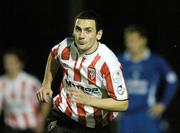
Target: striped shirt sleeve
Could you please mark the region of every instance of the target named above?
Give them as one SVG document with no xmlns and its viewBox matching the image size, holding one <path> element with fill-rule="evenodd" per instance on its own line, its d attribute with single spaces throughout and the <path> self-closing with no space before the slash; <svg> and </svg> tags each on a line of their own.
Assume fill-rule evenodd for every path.
<svg viewBox="0 0 180 133">
<path fill-rule="evenodd" d="M 121 65 L 116 58 L 117 57 L 112 58 L 108 60 L 105 61 L 101 69 L 101 73 L 103 74 L 104 83 L 103 81 L 105 88 L 106 86 L 109 96 L 116 100 L 127 100 L 128 98 L 128 93 L 127 88 L 123 74 L 122 67 Z"/>
</svg>

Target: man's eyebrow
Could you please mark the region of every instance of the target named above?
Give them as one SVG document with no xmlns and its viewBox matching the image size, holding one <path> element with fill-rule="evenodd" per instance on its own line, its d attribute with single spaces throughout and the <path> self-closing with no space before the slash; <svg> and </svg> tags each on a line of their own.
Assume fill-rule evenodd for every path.
<svg viewBox="0 0 180 133">
<path fill-rule="evenodd" d="M 88 30 L 92 30 L 94 28 L 90 27 L 86 27 L 83 29 Z"/>
<path fill-rule="evenodd" d="M 93 28 L 92 27 L 88 27 L 82 28 L 76 25 L 75 28 L 88 30 L 92 30 Z"/>
<path fill-rule="evenodd" d="M 81 29 L 82 28 L 76 25 L 75 28 Z"/>
</svg>

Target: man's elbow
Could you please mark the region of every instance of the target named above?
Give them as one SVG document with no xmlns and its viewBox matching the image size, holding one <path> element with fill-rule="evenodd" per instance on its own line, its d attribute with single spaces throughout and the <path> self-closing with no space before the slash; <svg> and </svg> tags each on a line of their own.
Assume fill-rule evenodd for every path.
<svg viewBox="0 0 180 133">
<path fill-rule="evenodd" d="M 129 104 L 128 99 L 125 103 L 123 110 L 124 111 L 126 111 L 128 108 L 128 104 L 129 106 L 128 102 Z"/>
<path fill-rule="evenodd" d="M 123 102 L 121 105 L 121 108 L 119 108 L 119 111 L 126 111 L 128 108 L 128 100 L 124 101 Z"/>
</svg>

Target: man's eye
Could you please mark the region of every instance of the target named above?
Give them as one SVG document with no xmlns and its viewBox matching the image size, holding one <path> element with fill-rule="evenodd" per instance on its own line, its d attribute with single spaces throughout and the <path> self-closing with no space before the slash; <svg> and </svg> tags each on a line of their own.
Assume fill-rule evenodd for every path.
<svg viewBox="0 0 180 133">
<path fill-rule="evenodd" d="M 78 32 L 81 30 L 79 28 L 75 28 L 75 31 Z"/>
<path fill-rule="evenodd" d="M 92 30 L 86 30 L 86 33 L 88 33 L 92 32 Z"/>
</svg>

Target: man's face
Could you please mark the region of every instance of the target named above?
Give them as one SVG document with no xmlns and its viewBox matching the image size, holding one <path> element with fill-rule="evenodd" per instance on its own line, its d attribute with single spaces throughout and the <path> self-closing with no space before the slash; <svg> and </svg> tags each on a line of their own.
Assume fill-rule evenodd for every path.
<svg viewBox="0 0 180 133">
<path fill-rule="evenodd" d="M 147 41 L 148 40 L 144 37 L 140 36 L 140 34 L 136 32 L 129 32 L 125 34 L 125 42 L 126 48 L 127 48 L 129 52 L 134 53 L 140 52 L 145 48 Z"/>
<path fill-rule="evenodd" d="M 4 56 L 3 61 L 5 72 L 10 75 L 14 75 L 18 73 L 22 68 L 23 66 L 21 62 L 16 55 L 12 54 L 8 54 Z"/>
<path fill-rule="evenodd" d="M 101 37 L 102 36 L 97 33 L 95 20 L 87 19 L 77 19 L 75 23 L 73 34 L 75 39 L 75 42 L 77 46 L 80 51 L 81 52 L 83 53 L 88 51 L 93 48 L 93 46 L 97 44 L 97 40 L 100 40 Z"/>
</svg>

